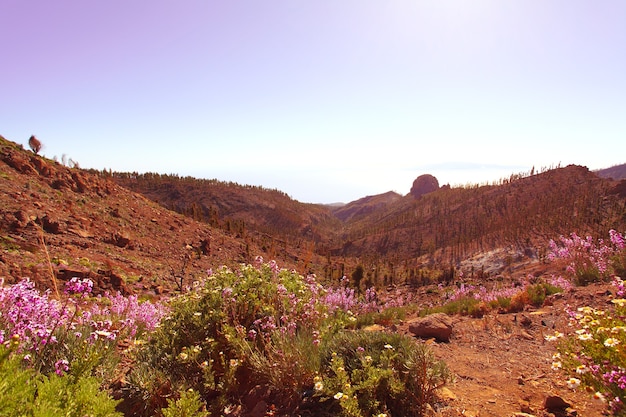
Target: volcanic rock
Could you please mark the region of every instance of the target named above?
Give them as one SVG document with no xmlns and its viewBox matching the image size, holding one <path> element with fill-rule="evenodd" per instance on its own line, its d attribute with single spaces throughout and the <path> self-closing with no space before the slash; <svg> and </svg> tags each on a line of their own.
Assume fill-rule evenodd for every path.
<svg viewBox="0 0 626 417">
<path fill-rule="evenodd" d="M 433 338 L 440 342 L 449 342 L 453 327 L 452 320 L 449 316 L 443 313 L 435 313 L 422 318 L 416 319 L 409 323 L 409 331 L 416 337 L 428 339 Z"/>
<path fill-rule="evenodd" d="M 425 174 L 416 178 L 413 183 L 410 193 L 413 197 L 418 198 L 425 194 L 435 191 L 439 189 L 439 184 L 437 178 L 429 174 Z"/>
<path fill-rule="evenodd" d="M 567 409 L 571 407 L 571 405 L 559 396 L 555 395 L 550 395 L 546 397 L 544 403 L 544 407 L 548 412 L 555 413 L 563 413 Z"/>
</svg>

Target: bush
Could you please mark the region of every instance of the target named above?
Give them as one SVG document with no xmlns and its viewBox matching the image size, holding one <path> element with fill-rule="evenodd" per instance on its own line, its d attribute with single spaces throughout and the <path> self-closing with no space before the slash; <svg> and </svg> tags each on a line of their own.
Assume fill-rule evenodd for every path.
<svg viewBox="0 0 626 417">
<path fill-rule="evenodd" d="M 617 416 L 626 416 L 626 357 L 624 349 L 626 345 L 626 299 L 623 291 L 618 291 L 618 298 L 612 299 L 613 311 L 600 310 L 589 307 L 581 307 L 575 312 L 570 312 L 571 322 L 575 330 L 572 336 L 563 338 L 559 345 L 559 352 L 555 356 L 554 368 L 558 369 L 562 367 L 576 376 L 569 379 L 568 384 L 573 388 L 583 385 L 593 391 L 596 399 L 607 402 L 612 413 Z M 562 334 L 545 337 L 553 341 L 562 338 Z M 623 281 L 617 279 L 615 283 L 623 288 Z"/>
<path fill-rule="evenodd" d="M 163 417 L 208 417 L 211 415 L 204 410 L 204 405 L 198 393 L 192 390 L 189 390 L 181 394 L 179 400 L 168 399 L 168 407 L 162 410 Z"/>
<path fill-rule="evenodd" d="M 153 334 L 151 340 L 137 352 L 137 366 L 129 376 L 124 409 L 134 409 L 134 415 L 150 415 L 169 407 L 179 407 L 166 398 L 183 398 L 188 389 L 193 389 L 211 414 L 220 415 L 230 407 L 241 407 L 244 414 L 262 400 L 281 414 L 294 415 L 307 412 L 313 415 L 341 413 L 354 416 L 334 396 L 340 384 L 339 361 L 350 363 L 350 374 L 346 376 L 356 391 L 360 416 L 378 410 L 399 415 L 417 415 L 422 406 L 432 398 L 434 388 L 448 380 L 444 366 L 432 358 L 426 348 L 403 336 L 345 330 L 354 326 L 358 320 L 345 306 L 353 306 L 358 311 L 372 309 L 374 304 L 366 299 L 363 303 L 352 299 L 346 305 L 346 291 L 326 291 L 310 276 L 305 278 L 292 271 L 278 269 L 274 263 L 256 266 L 244 265 L 237 271 L 223 268 L 209 278 L 205 286 L 172 300 L 170 314 Z M 373 360 L 366 368 L 361 362 L 368 351 Z M 327 382 L 328 390 L 319 389 Z"/>
<path fill-rule="evenodd" d="M 529 285 L 525 290 L 528 295 L 528 299 L 530 304 L 534 306 L 539 307 L 543 305 L 547 296 L 553 295 L 562 291 L 561 289 L 553 285 L 546 283 L 537 283 L 539 284 Z"/>
<path fill-rule="evenodd" d="M 472 296 L 464 296 L 448 302 L 442 306 L 433 309 L 429 309 L 427 314 L 441 312 L 450 315 L 458 314 L 466 316 L 481 317 L 486 311 L 486 305 Z"/>
<path fill-rule="evenodd" d="M 383 413 L 388 415 L 405 416 L 421 416 L 425 405 L 434 401 L 436 389 L 450 380 L 450 374 L 443 362 L 437 361 L 425 345 L 416 343 L 412 338 L 395 333 L 356 331 L 339 333 L 324 346 L 322 357 L 322 372 L 316 381 L 317 396 L 322 400 L 329 400 L 339 405 L 340 415 L 347 416 L 369 416 Z"/>
<path fill-rule="evenodd" d="M 138 303 L 137 298 L 120 296 L 106 297 L 95 300 L 89 297 L 93 284 L 88 280 L 73 279 L 68 282 L 60 299 L 53 299 L 48 292 L 40 293 L 30 281 L 24 280 L 14 285 L 0 288 L 0 415 L 41 416 L 53 415 L 80 416 L 119 416 L 115 410 L 116 404 L 101 387 L 107 386 L 121 357 L 117 349 L 118 340 L 143 334 L 148 330 L 153 330 L 164 313 L 163 309 L 150 303 Z"/>
<path fill-rule="evenodd" d="M 210 277 L 205 287 L 172 300 L 171 313 L 152 336 L 152 340 L 139 354 L 139 360 L 150 364 L 147 371 L 167 375 L 170 392 L 162 392 L 161 396 L 191 388 L 196 391 L 207 401 L 209 410 L 218 413 L 231 403 L 241 403 L 246 392 L 260 384 L 282 390 L 285 406 L 291 406 L 294 397 L 301 397 L 303 385 L 312 384 L 313 370 L 303 362 L 311 358 L 303 344 L 314 347 L 322 337 L 321 332 L 331 331 L 332 326 L 321 327 L 323 305 L 317 301 L 321 287 L 313 277 L 304 278 L 294 272 L 278 269 L 273 262 L 255 267 L 244 264 L 238 272 L 224 267 Z M 156 393 L 146 393 L 144 387 L 136 387 L 136 392 L 144 392 L 141 396 L 153 397 Z"/>
<path fill-rule="evenodd" d="M 625 247 L 625 237 L 614 230 L 609 230 L 609 240 L 599 239 L 595 240 L 590 236 L 583 238 L 574 233 L 567 237 L 561 236 L 558 242 L 551 240 L 549 246 L 550 252 L 547 257 L 553 261 L 565 263 L 567 272 L 573 275 L 575 285 L 587 285 L 594 282 L 607 281 L 614 274 L 624 269 Z"/>
<path fill-rule="evenodd" d="M 71 376 L 60 376 L 53 374 L 47 377 L 43 377 L 37 384 L 37 395 L 34 402 L 34 417 L 55 417 L 59 416 L 72 417 L 122 417 L 122 414 L 115 410 L 118 401 L 113 400 L 106 392 L 100 391 L 98 379 L 91 377 L 83 377 L 75 378 Z"/>
<path fill-rule="evenodd" d="M 355 328 L 361 328 L 373 324 L 377 324 L 385 326 L 389 326 L 405 318 L 410 310 L 411 312 L 411 307 L 407 306 L 402 306 L 400 307 L 388 307 L 379 312 L 370 312 L 359 314 L 356 318 Z"/>
<path fill-rule="evenodd" d="M 12 354 L 19 343 L 17 337 L 9 345 L 9 349 L 0 343 L 0 415 L 8 417 L 31 415 L 36 388 L 35 381 L 35 374 L 32 370 L 22 369 L 23 356 Z"/>
<path fill-rule="evenodd" d="M 0 344 L 0 415 L 9 417 L 16 416 L 25 416 L 40 417 L 53 416 L 82 417 L 87 415 L 95 417 L 119 417 L 123 415 L 115 410 L 117 402 L 109 397 L 107 393 L 99 390 L 100 383 L 93 377 L 83 377 L 61 376 L 54 374 L 47 376 L 36 373 L 32 370 L 23 368 L 24 356 L 15 353 L 19 338 L 15 338 L 9 349 Z"/>
<path fill-rule="evenodd" d="M 546 336 L 546 340 L 555 341 L 560 340 L 559 351 L 554 356 L 553 369 L 562 368 L 576 376 L 569 379 L 566 384 L 573 389 L 582 386 L 595 393 L 594 397 L 599 401 L 606 402 L 611 413 L 616 416 L 626 416 L 626 320 L 626 290 L 622 279 L 614 276 L 615 297 L 609 300 L 613 308 L 606 311 L 589 307 L 582 307 L 570 314 L 571 324 L 575 330 L 572 335 L 565 337 L 562 333 Z M 601 239 L 596 242 L 589 237 L 583 240 L 572 234 L 571 240 L 562 238 L 562 247 L 551 242 L 553 259 L 564 259 L 568 263 L 567 270 L 581 285 L 596 280 L 596 270 L 599 278 L 604 279 L 612 272 L 623 271 L 626 255 L 625 236 L 611 229 L 610 233 L 610 243 Z"/>
</svg>

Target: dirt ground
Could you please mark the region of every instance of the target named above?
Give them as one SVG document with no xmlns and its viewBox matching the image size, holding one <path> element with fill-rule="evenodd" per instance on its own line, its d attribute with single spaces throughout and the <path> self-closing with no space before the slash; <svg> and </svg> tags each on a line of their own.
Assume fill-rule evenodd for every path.
<svg viewBox="0 0 626 417">
<path fill-rule="evenodd" d="M 444 417 L 464 416 L 469 417 L 549 416 L 554 415 L 595 417 L 604 416 L 605 406 L 582 389 L 574 390 L 568 388 L 566 382 L 571 375 L 551 369 L 552 356 L 556 351 L 555 345 L 543 338 L 556 330 L 566 334 L 573 333 L 573 328 L 568 326 L 566 307 L 575 308 L 586 304 L 601 308 L 608 298 L 604 296 L 611 288 L 606 285 L 596 285 L 583 288 L 572 289 L 564 294 L 553 296 L 548 304 L 539 309 L 529 309 L 521 313 L 498 314 L 492 313 L 481 318 L 456 317 L 451 340 L 447 343 L 437 343 L 431 340 L 423 342 L 430 344 L 437 358 L 444 360 L 455 377 L 455 381 L 441 391 L 442 402 L 430 413 L 435 416 Z M 545 401 L 548 396 L 559 397 L 571 406 L 561 413 L 545 409 Z M 408 326 L 405 322 L 398 330 L 408 332 Z"/>
</svg>

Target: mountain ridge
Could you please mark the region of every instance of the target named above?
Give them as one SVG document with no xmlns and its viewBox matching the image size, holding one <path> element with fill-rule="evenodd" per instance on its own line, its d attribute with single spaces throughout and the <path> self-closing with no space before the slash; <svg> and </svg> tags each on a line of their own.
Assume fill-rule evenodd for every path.
<svg viewBox="0 0 626 417">
<path fill-rule="evenodd" d="M 334 283 L 360 265 L 364 267 L 367 284 L 382 285 L 391 282 L 415 283 L 415 277 L 438 279 L 443 272 L 476 254 L 502 248 L 536 260 L 541 258 L 540 248 L 550 239 L 573 232 L 603 237 L 610 228 L 623 228 L 626 223 L 626 181 L 604 178 L 584 167 L 574 165 L 525 174 L 512 175 L 496 184 L 449 188 L 445 186 L 416 198 L 409 194 L 404 196 L 392 191 L 362 198 L 340 206 L 301 203 L 280 191 L 219 181 L 157 174 L 118 173 L 68 167 L 25 150 L 22 146 L 0 138 L 0 176 L 3 180 L 0 227 L 4 251 L 0 260 L 0 276 L 13 277 L 32 276 L 46 283 L 50 275 L 41 240 L 49 247 L 53 263 L 53 274 L 62 275 L 64 270 L 78 271 L 89 270 L 110 288 L 114 279 L 124 291 L 147 292 L 169 291 L 201 277 L 207 269 L 253 261 L 256 256 L 277 260 L 283 266 L 314 274 Z"/>
</svg>

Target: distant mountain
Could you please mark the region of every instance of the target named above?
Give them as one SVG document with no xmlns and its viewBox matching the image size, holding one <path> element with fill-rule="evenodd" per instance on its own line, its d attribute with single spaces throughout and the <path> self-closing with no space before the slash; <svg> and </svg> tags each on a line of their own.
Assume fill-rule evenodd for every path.
<svg viewBox="0 0 626 417">
<path fill-rule="evenodd" d="M 336 255 L 390 259 L 416 267 L 423 262 L 422 256 L 439 263 L 457 262 L 470 254 L 502 247 L 512 247 L 522 251 L 542 247 L 552 238 L 573 232 L 605 236 L 610 228 L 624 228 L 626 220 L 626 203 L 616 182 L 600 178 L 586 168 L 572 165 L 529 176 L 512 176 L 498 185 L 440 189 L 415 199 L 410 194 L 356 221 L 348 221 L 343 237 L 344 245 L 336 251 Z"/>
<path fill-rule="evenodd" d="M 403 196 L 393 192 L 370 196 L 342 205 L 305 204 L 292 199 L 281 191 L 214 180 L 203 180 L 173 175 L 118 173 L 71 168 L 37 155 L 0 136 L 0 254 L 0 277 L 30 277 L 43 285 L 50 285 L 51 272 L 61 279 L 71 276 L 90 276 L 104 289 L 148 293 L 168 291 L 206 275 L 207 269 L 253 261 L 257 255 L 276 260 L 281 266 L 317 274 L 321 280 L 338 280 L 359 265 L 364 266 L 365 282 L 380 283 L 408 281 L 426 274 L 435 275 L 477 254 L 503 248 L 514 253 L 508 263 L 542 258 L 548 240 L 573 232 L 605 237 L 610 228 L 626 230 L 626 181 L 610 180 L 579 166 L 551 169 L 532 175 L 514 175 L 493 185 L 457 187 L 431 187 L 426 194 Z"/>
<path fill-rule="evenodd" d="M 286 194 L 280 191 L 256 186 L 241 185 L 233 182 L 225 182 L 214 179 L 209 180 L 152 173 L 141 174 L 133 173 L 112 173 L 112 179 L 121 185 L 142 194 L 167 208 L 192 217 L 196 220 L 206 222 L 212 226 L 234 233 L 240 237 L 251 232 L 267 234 L 283 239 L 308 239 L 312 241 L 319 241 L 341 225 L 332 214 L 328 207 L 323 205 L 302 203 L 292 199 Z"/>
<path fill-rule="evenodd" d="M 378 265 L 387 263 L 386 269 L 401 269 L 392 274 L 405 275 L 422 265 L 449 265 L 475 253 L 505 247 L 537 255 L 537 248 L 544 247 L 549 239 L 573 232 L 605 235 L 609 228 L 623 227 L 625 220 L 624 197 L 617 182 L 599 177 L 584 167 L 572 166 L 548 170 L 532 175 L 512 175 L 497 185 L 436 188 L 434 179 L 422 176 L 418 184 L 425 178 L 433 185 L 417 199 L 411 194 L 404 196 L 391 192 L 365 197 L 344 205 L 331 206 L 299 203 L 279 191 L 216 181 L 166 176 L 113 174 L 116 181 L 159 202 L 165 206 L 206 221 L 213 226 L 223 228 L 227 224 L 245 225 L 246 234 L 257 233 L 259 239 L 278 239 L 284 247 L 300 247 L 304 244 L 318 256 L 326 259 L 325 265 L 318 265 L 317 270 L 323 269 L 325 275 L 337 278 L 347 266 L 368 260 L 370 267 L 378 270 Z M 267 243 L 257 242 L 267 248 Z"/>
<path fill-rule="evenodd" d="M 626 179 L 626 164 L 620 164 L 622 165 L 617 165 L 604 169 L 593 171 L 598 175 L 603 178 L 608 178 L 616 180 L 621 180 Z"/>
<path fill-rule="evenodd" d="M 439 189 L 439 184 L 437 178 L 429 174 L 421 175 L 415 179 L 411 188 L 410 193 L 413 197 L 418 198 L 425 194 L 435 191 Z"/>
<path fill-rule="evenodd" d="M 389 205 L 401 199 L 401 195 L 395 192 L 389 191 L 389 192 L 377 195 L 365 197 L 341 206 L 332 208 L 333 214 L 342 221 L 345 222 L 355 221 L 366 216 L 382 210 Z"/>
</svg>

